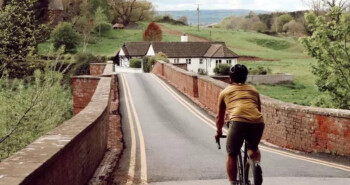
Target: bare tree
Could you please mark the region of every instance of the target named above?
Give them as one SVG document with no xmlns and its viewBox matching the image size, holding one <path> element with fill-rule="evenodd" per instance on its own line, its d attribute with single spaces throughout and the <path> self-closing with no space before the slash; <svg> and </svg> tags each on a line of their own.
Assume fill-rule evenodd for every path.
<svg viewBox="0 0 350 185">
<path fill-rule="evenodd" d="M 350 1 L 348 0 L 303 0 L 303 3 L 307 6 L 312 10 L 313 10 L 316 15 L 320 15 L 328 11 L 332 8 L 337 6 L 340 7 L 343 11 L 349 8 L 350 6 Z"/>
<path fill-rule="evenodd" d="M 124 25 L 128 25 L 131 21 L 131 15 L 135 7 L 136 0 L 108 0 L 108 3 L 112 9 L 114 14 Z"/>
</svg>

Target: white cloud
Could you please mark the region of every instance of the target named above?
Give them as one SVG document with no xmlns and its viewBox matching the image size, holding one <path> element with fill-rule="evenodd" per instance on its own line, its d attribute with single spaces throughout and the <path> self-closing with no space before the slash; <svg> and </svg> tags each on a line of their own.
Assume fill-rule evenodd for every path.
<svg viewBox="0 0 350 185">
<path fill-rule="evenodd" d="M 158 10 L 195 10 L 197 7 L 196 3 L 199 3 L 201 9 L 245 9 L 257 10 L 280 11 L 291 11 L 302 10 L 306 9 L 301 0 L 151 0 Z"/>
</svg>

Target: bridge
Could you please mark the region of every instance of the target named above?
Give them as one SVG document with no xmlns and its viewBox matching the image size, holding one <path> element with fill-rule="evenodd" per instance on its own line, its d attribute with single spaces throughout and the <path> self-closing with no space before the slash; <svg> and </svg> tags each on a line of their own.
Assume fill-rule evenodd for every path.
<svg viewBox="0 0 350 185">
<path fill-rule="evenodd" d="M 212 185 L 227 184 L 225 165 L 226 155 L 225 150 L 218 150 L 214 141 L 215 126 L 214 118 L 218 93 L 229 84 L 203 76 L 199 76 L 163 62 L 157 62 L 154 67 L 152 73 L 113 73 L 113 64 L 92 64 L 90 68 L 91 76 L 73 77 L 73 88 L 75 116 L 4 161 L 0 163 L 0 184 L 143 184 L 166 185 L 178 184 L 188 185 L 205 184 Z M 350 157 L 350 111 L 305 107 L 285 103 L 262 96 L 262 109 L 267 124 L 261 145 L 264 184 L 278 185 L 339 184 L 350 184 L 350 163 L 348 157 L 334 158 L 336 157 L 308 153 L 335 153 Z"/>
</svg>

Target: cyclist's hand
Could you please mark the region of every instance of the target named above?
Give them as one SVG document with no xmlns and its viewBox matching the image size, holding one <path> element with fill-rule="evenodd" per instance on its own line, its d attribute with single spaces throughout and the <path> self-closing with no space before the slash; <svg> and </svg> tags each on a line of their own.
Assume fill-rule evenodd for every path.
<svg viewBox="0 0 350 185">
<path fill-rule="evenodd" d="M 216 142 L 218 143 L 222 135 L 222 130 L 217 130 L 214 136 Z"/>
</svg>

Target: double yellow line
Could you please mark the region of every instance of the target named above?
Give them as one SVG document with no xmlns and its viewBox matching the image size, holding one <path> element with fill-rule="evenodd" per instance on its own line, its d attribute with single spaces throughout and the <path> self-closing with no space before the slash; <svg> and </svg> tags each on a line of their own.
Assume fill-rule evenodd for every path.
<svg viewBox="0 0 350 185">
<path fill-rule="evenodd" d="M 143 184 L 147 184 L 147 166 L 146 159 L 145 144 L 144 137 L 143 135 L 141 126 L 137 112 L 135 108 L 129 85 L 124 75 L 120 73 L 121 81 L 122 81 L 125 98 L 128 117 L 130 126 L 131 136 L 131 151 L 129 167 L 128 175 L 129 177 L 126 184 L 129 185 L 134 184 L 135 175 L 136 157 L 136 140 L 135 128 L 134 126 L 136 121 L 136 126 L 138 134 L 140 146 L 141 162 L 141 183 Z M 133 117 L 135 118 L 135 123 L 133 118 Z"/>
<path fill-rule="evenodd" d="M 216 130 L 215 122 L 210 119 L 199 111 L 192 105 L 185 100 L 185 99 L 180 96 L 167 84 L 163 81 L 153 74 L 152 73 L 152 77 L 167 91 L 180 103 L 186 108 L 193 114 L 207 125 L 215 130 Z M 349 166 L 341 165 L 334 163 L 324 161 L 302 156 L 297 155 L 267 147 L 263 146 L 258 146 L 261 150 L 279 155 L 287 157 L 305 161 L 322 165 L 350 172 L 350 168 Z M 227 129 L 223 128 L 223 132 L 227 135 Z"/>
</svg>

